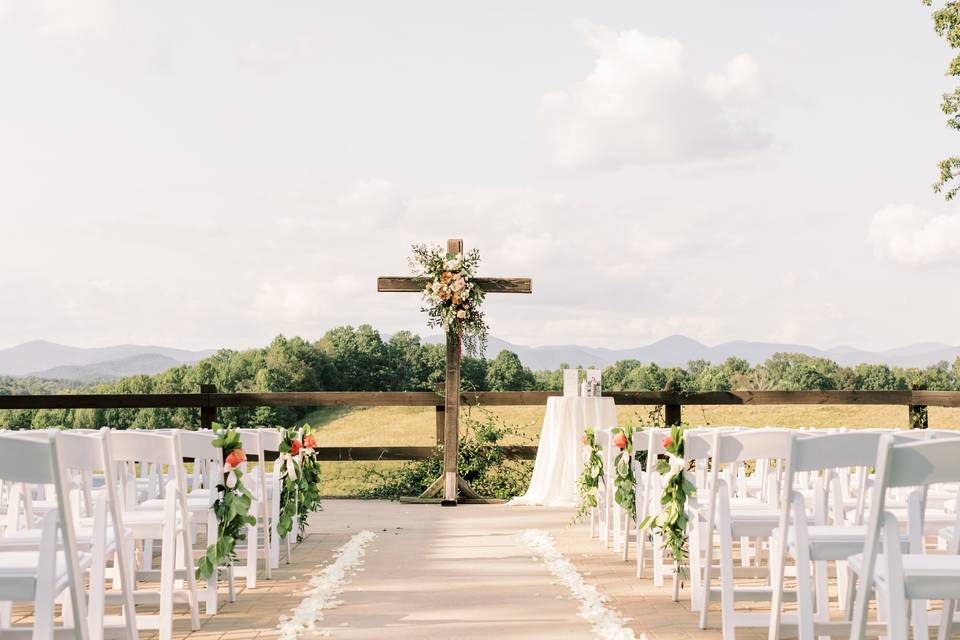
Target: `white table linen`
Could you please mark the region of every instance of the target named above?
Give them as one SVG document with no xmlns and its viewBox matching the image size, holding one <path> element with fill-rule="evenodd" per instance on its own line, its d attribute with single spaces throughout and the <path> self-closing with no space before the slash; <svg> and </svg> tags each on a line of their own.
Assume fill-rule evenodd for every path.
<svg viewBox="0 0 960 640">
<path fill-rule="evenodd" d="M 591 427 L 597 431 L 616 427 L 616 407 L 612 397 L 549 397 L 530 486 L 526 493 L 511 500 L 513 505 L 576 506 L 578 498 L 577 487 L 583 464 L 582 444 L 581 440 L 586 428 Z"/>
</svg>

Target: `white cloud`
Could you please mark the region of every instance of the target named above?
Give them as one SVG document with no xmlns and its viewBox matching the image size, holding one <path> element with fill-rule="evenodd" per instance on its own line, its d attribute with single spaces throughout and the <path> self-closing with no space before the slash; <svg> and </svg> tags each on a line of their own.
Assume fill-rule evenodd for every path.
<svg viewBox="0 0 960 640">
<path fill-rule="evenodd" d="M 35 0 L 34 6 L 42 21 L 39 30 L 42 34 L 70 36 L 88 32 L 102 32 L 110 26 L 114 18 L 113 6 L 111 0 Z"/>
<path fill-rule="evenodd" d="M 909 204 L 890 205 L 876 212 L 872 218 L 867 238 L 878 256 L 904 266 L 918 267 L 960 261 L 960 214 L 937 214 Z"/>
<path fill-rule="evenodd" d="M 589 75 L 571 90 L 548 92 L 543 98 L 544 108 L 551 120 L 555 161 L 562 166 L 577 168 L 612 168 L 660 162 L 683 162 L 726 159 L 736 155 L 766 148 L 771 138 L 758 124 L 754 109 L 765 93 L 758 64 L 747 54 L 736 55 L 722 70 L 700 81 L 686 69 L 683 44 L 677 40 L 645 34 L 637 30 L 616 31 L 581 20 L 576 26 L 597 57 Z"/>
</svg>

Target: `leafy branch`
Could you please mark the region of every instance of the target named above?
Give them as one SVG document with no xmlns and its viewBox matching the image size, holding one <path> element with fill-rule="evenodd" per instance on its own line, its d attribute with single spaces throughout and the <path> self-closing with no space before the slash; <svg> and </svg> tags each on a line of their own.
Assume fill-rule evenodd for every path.
<svg viewBox="0 0 960 640">
<path fill-rule="evenodd" d="M 246 540 L 246 526 L 256 525 L 256 518 L 248 514 L 254 497 L 242 484 L 243 468 L 247 456 L 241 446 L 240 434 L 236 429 L 214 424 L 216 438 L 211 445 L 221 448 L 224 455 L 223 482 L 215 486 L 219 496 L 212 507 L 218 520 L 217 541 L 213 544 L 209 545 L 204 556 L 199 559 L 196 571 L 197 576 L 208 580 L 216 575 L 217 567 L 230 565 L 236 560 L 236 543 Z"/>
<path fill-rule="evenodd" d="M 581 476 L 578 482 L 578 492 L 579 500 L 574 519 L 576 523 L 589 513 L 590 509 L 598 507 L 599 502 L 598 497 L 600 484 L 603 482 L 604 470 L 603 460 L 601 456 L 601 448 L 597 442 L 595 432 L 592 427 L 587 427 L 582 441 L 586 458 Z"/>
<path fill-rule="evenodd" d="M 661 512 L 646 517 L 640 524 L 640 528 L 651 527 L 664 537 L 665 543 L 670 549 L 675 562 L 675 573 L 682 578 L 686 576 L 686 561 L 688 557 L 687 517 L 685 507 L 687 500 L 695 494 L 697 488 L 685 477 L 686 464 L 683 451 L 684 425 L 678 425 L 671 428 L 671 434 L 665 438 L 663 444 L 668 457 L 657 462 L 656 471 L 662 476 L 666 476 L 661 501 Z"/>
</svg>

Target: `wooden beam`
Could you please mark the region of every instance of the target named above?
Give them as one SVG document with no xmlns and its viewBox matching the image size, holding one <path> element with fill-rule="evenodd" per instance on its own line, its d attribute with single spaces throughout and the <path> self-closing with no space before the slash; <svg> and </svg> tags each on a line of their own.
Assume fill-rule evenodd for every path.
<svg viewBox="0 0 960 640">
<path fill-rule="evenodd" d="M 532 294 L 532 280 L 528 278 L 493 278 L 477 277 L 474 282 L 486 293 L 511 293 Z M 390 276 L 377 278 L 377 292 L 412 292 L 419 293 L 423 291 L 428 281 L 426 278 L 397 276 Z"/>
<path fill-rule="evenodd" d="M 459 411 L 460 400 L 461 356 L 460 337 L 454 331 L 449 331 L 446 338 L 446 357 L 444 409 L 445 417 L 444 440 L 444 476 L 443 506 L 454 506 L 457 500 L 458 478 Z"/>
<path fill-rule="evenodd" d="M 26 409 L 135 408 L 177 408 L 287 406 L 310 407 L 335 406 L 355 407 L 374 406 L 435 407 L 444 402 L 442 395 L 428 391 L 415 392 L 310 392 L 154 394 L 62 394 L 40 395 L 0 395 L 0 410 Z M 632 406 L 677 404 L 685 406 L 696 405 L 879 405 L 960 407 L 960 392 L 944 391 L 724 391 L 689 394 L 643 391 L 610 391 L 603 394 L 613 398 L 618 405 Z M 488 406 L 524 406 L 545 405 L 549 397 L 562 395 L 560 391 L 528 392 L 465 392 L 461 394 L 461 403 Z"/>
</svg>

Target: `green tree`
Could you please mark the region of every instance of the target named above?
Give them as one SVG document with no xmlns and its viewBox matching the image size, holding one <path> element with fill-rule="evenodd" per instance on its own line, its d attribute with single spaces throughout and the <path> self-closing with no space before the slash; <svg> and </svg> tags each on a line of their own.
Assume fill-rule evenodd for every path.
<svg viewBox="0 0 960 640">
<path fill-rule="evenodd" d="M 952 49 L 960 49 L 960 4 L 954 0 L 947 0 L 941 8 L 935 10 L 932 15 L 935 32 L 944 39 Z M 960 190 L 957 180 L 960 175 L 960 157 L 952 156 L 938 162 L 939 176 L 933 187 L 935 192 L 942 192 L 946 200 L 951 200 Z M 941 108 L 947 119 L 947 126 L 954 130 L 960 130 L 960 85 L 952 91 L 942 95 Z M 960 76 L 960 54 L 952 58 L 947 67 L 946 75 L 954 77 Z M 933 0 L 922 0 L 924 5 L 933 7 Z"/>
<path fill-rule="evenodd" d="M 535 379 L 531 371 L 523 366 L 518 356 L 509 350 L 502 350 L 488 366 L 486 378 L 487 388 L 491 391 L 517 391 L 530 390 L 535 387 Z"/>
</svg>

